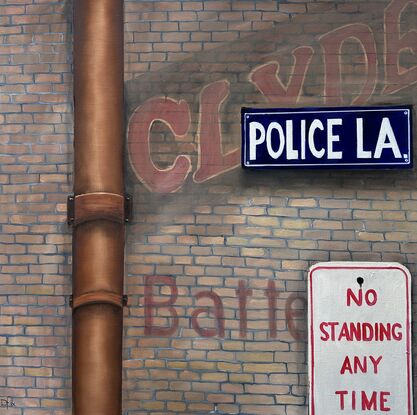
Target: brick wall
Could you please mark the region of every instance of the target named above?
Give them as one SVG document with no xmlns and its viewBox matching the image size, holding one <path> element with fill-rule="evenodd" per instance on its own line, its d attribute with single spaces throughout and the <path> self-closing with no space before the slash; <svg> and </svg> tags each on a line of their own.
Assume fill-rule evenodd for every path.
<svg viewBox="0 0 417 415">
<path fill-rule="evenodd" d="M 397 1 L 290 1 L 127 2 L 126 69 L 128 167 L 127 174 L 129 189 L 134 196 L 135 220 L 129 229 L 126 289 L 130 304 L 125 322 L 124 407 L 127 414 L 261 414 L 298 415 L 307 414 L 306 271 L 318 261 L 399 261 L 416 273 L 415 209 L 417 202 L 415 171 L 245 171 L 240 168 L 240 107 L 277 107 L 337 105 L 415 104 L 416 56 L 406 51 L 404 41 L 414 39 L 417 2 Z"/>
<path fill-rule="evenodd" d="M 66 195 L 72 187 L 70 178 L 71 162 L 72 121 L 70 4 L 65 1 L 20 0 L 3 0 L 0 5 L 0 217 L 1 224 L 0 245 L 0 397 L 14 401 L 15 407 L 0 409 L 3 413 L 33 415 L 70 413 L 70 311 L 66 297 L 70 292 L 70 236 L 65 223 Z"/>
<path fill-rule="evenodd" d="M 306 270 L 317 261 L 398 261 L 417 272 L 416 171 L 313 171 L 247 172 L 239 168 L 240 107 L 324 105 L 415 104 L 416 59 L 410 48 L 415 42 L 416 0 L 368 1 L 150 1 L 126 0 L 125 7 L 127 162 L 126 176 L 129 190 L 134 196 L 134 222 L 128 227 L 126 292 L 130 303 L 125 312 L 123 414 L 261 414 L 298 415 L 307 413 Z M 7 414 L 71 414 L 70 347 L 70 233 L 65 223 L 65 200 L 72 189 L 71 2 L 46 0 L 4 0 L 0 5 L 0 146 L 1 225 L 0 246 L 0 398 L 9 396 L 16 404 Z M 137 117 L 156 114 L 165 121 L 152 124 L 150 137 L 140 141 L 133 127 Z"/>
</svg>

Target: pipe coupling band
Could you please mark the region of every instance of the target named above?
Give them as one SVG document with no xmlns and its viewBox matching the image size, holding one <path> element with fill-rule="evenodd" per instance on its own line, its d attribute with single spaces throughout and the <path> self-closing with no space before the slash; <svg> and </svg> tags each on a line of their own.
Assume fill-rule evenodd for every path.
<svg viewBox="0 0 417 415">
<path fill-rule="evenodd" d="M 79 307 L 86 305 L 93 304 L 111 304 L 121 308 L 127 304 L 127 296 L 118 294 L 112 292 L 104 291 L 96 291 L 93 292 L 82 294 L 74 298 L 71 295 L 70 303 L 73 309 L 74 310 Z"/>
<path fill-rule="evenodd" d="M 120 223 L 127 222 L 131 219 L 132 203 L 132 199 L 130 195 L 125 195 L 103 192 L 94 192 L 68 196 L 67 207 L 68 224 L 75 226 L 79 225 L 85 222 L 102 219 Z"/>
</svg>

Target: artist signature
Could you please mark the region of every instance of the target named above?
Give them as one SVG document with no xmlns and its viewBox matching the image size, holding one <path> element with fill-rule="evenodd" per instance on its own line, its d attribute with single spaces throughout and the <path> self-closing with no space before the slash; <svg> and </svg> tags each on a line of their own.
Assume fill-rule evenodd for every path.
<svg viewBox="0 0 417 415">
<path fill-rule="evenodd" d="M 17 406 L 11 397 L 7 397 L 5 398 L 0 398 L 0 408 L 4 408 L 8 409 L 9 408 Z"/>
</svg>

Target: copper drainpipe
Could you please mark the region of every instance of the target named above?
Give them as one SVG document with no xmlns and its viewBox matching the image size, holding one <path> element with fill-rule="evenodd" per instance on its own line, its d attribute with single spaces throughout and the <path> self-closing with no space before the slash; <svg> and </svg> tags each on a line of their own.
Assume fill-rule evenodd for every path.
<svg viewBox="0 0 417 415">
<path fill-rule="evenodd" d="M 74 106 L 75 127 L 74 152 L 74 195 L 69 197 L 68 209 L 69 221 L 73 226 L 73 298 L 73 415 L 119 415 L 121 411 L 122 339 L 124 252 L 124 223 L 126 219 L 123 172 L 124 115 L 123 98 L 123 0 L 74 0 Z"/>
</svg>

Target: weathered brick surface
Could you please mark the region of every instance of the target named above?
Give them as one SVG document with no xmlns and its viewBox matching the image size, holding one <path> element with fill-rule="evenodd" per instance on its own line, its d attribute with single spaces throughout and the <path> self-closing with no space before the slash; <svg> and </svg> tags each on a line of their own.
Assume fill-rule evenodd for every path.
<svg viewBox="0 0 417 415">
<path fill-rule="evenodd" d="M 416 74 L 389 90 L 391 63 L 386 38 L 396 33 L 389 23 L 398 19 L 388 6 L 402 1 L 347 2 L 343 1 L 229 2 L 169 2 L 173 10 L 149 2 L 147 11 L 164 23 L 179 22 L 178 31 L 161 33 L 149 21 L 151 31 L 144 33 L 127 24 L 128 40 L 126 86 L 129 127 L 142 115 L 155 111 L 148 150 L 154 166 L 138 165 L 139 148 L 131 144 L 140 140 L 137 131 L 128 136 L 129 154 L 128 183 L 135 200 L 135 218 L 128 235 L 128 273 L 125 286 L 131 302 L 125 319 L 124 408 L 127 414 L 272 414 L 299 415 L 307 413 L 306 272 L 317 261 L 399 261 L 416 273 L 414 222 L 415 171 L 286 171 L 250 172 L 239 169 L 240 159 L 230 156 L 240 145 L 240 107 L 245 106 L 304 106 L 397 103 L 415 104 Z M 191 117 L 187 131 L 175 134 L 168 128 L 168 110 L 151 108 L 158 97 L 175 105 L 184 99 Z M 402 15 L 400 29 L 403 34 L 415 26 L 411 16 L 416 16 L 416 4 L 412 1 Z M 415 55 L 403 53 L 397 58 L 405 70 L 417 66 Z M 187 166 L 177 177 L 169 172 L 180 155 L 188 157 Z M 229 154 L 229 159 L 207 158 L 207 150 L 218 149 L 217 138 L 221 141 L 223 155 Z M 131 23 L 145 8 L 132 0 L 128 5 Z M 141 60 L 140 53 L 130 54 L 139 42 L 146 43 L 150 60 Z M 163 177 L 157 182 L 148 181 L 155 166 Z M 336 66 L 325 62 L 339 56 L 340 77 Z M 347 37 L 339 49 L 336 36 L 341 32 Z M 375 55 L 378 62 L 374 78 L 370 73 Z M 178 107 L 177 121 L 186 112 Z M 152 307 L 152 302 L 165 302 L 165 306 Z M 203 98 L 209 87 L 215 92 Z M 166 12 L 165 22 L 160 14 Z"/>
<path fill-rule="evenodd" d="M 149 152 L 157 169 L 170 168 L 179 154 L 189 157 L 190 169 L 171 194 L 154 193 L 129 154 L 126 175 L 129 190 L 134 196 L 135 219 L 128 229 L 126 290 L 130 306 L 125 310 L 123 414 L 256 414 L 303 415 L 307 413 L 306 270 L 317 261 L 399 261 L 417 272 L 416 175 L 413 171 L 317 171 L 243 172 L 233 160 L 240 138 L 240 107 L 245 106 L 287 106 L 373 104 L 390 103 L 415 104 L 416 58 L 407 47 L 398 55 L 398 63 L 408 75 L 399 79 L 392 78 L 398 65 L 388 58 L 396 55 L 395 40 L 416 27 L 416 0 L 294 1 L 151 1 L 125 0 L 125 45 L 127 117 L 154 96 L 186 101 L 191 119 L 188 131 L 175 137 L 165 123 L 153 123 Z M 71 0 L 4 0 L 0 5 L 0 222 L 0 397 L 9 396 L 17 403 L 7 414 L 71 414 L 70 364 L 71 322 L 68 298 L 70 292 L 70 233 L 65 223 L 65 196 L 71 191 L 72 147 Z M 220 138 L 223 154 L 233 154 L 223 165 L 202 159 L 204 137 Z M 339 50 L 335 50 L 335 33 L 353 23 L 355 29 Z M 340 77 L 335 76 L 335 65 L 326 73 L 325 58 L 340 55 Z M 406 6 L 400 20 L 388 7 L 391 3 Z M 376 81 L 368 77 L 375 52 L 377 56 Z M 209 130 L 202 130 L 202 102 L 205 106 Z M 171 301 L 172 307 L 152 307 L 152 302 Z M 210 166 L 210 173 L 201 172 L 201 165 Z M 364 50 L 354 35 L 366 43 Z M 371 32 L 376 48 L 368 41 Z M 390 35 L 391 48 L 384 47 Z"/>
<path fill-rule="evenodd" d="M 16 407 L 0 410 L 10 414 L 69 414 L 71 405 L 70 398 L 70 311 L 67 297 L 70 293 L 69 259 L 70 255 L 70 236 L 65 223 L 65 209 L 66 194 L 71 190 L 72 129 L 71 58 L 70 3 L 65 1 L 3 0 L 0 5 L 0 191 L 0 219 L 1 223 L 0 248 L 1 268 L 0 287 L 0 394 L 2 398 L 11 397 Z"/>
</svg>

